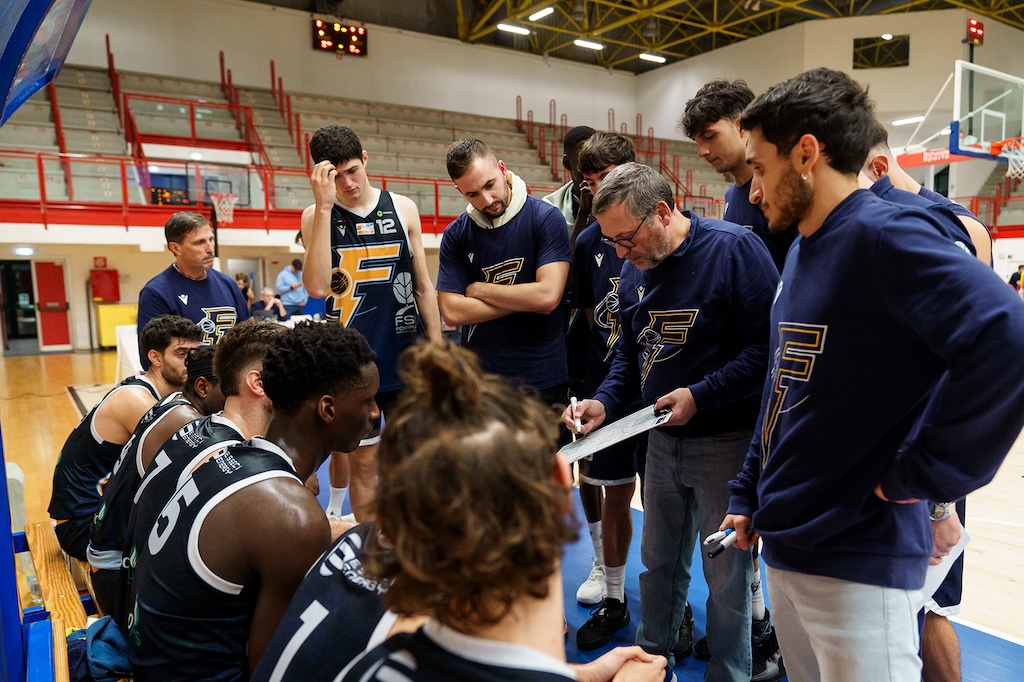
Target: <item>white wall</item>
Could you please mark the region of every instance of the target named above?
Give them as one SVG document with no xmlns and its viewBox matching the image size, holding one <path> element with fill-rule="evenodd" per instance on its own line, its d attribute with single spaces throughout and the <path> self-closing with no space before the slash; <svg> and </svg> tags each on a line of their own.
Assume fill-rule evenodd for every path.
<svg viewBox="0 0 1024 682">
<path fill-rule="evenodd" d="M 633 114 L 636 103 L 636 80 L 632 74 L 495 47 L 466 45 L 458 41 L 378 26 L 369 26 L 368 58 L 341 58 L 311 49 L 311 17 L 308 13 L 233 0 L 94 0 L 68 58 L 68 63 L 105 66 L 104 34 L 110 34 L 116 65 L 120 69 L 219 81 L 218 51 L 223 50 L 235 84 L 268 88 L 270 82 L 269 63 L 272 58 L 288 92 L 330 95 L 514 118 L 516 95 L 523 96 L 523 111 L 534 110 L 535 120 L 547 122 L 550 100 L 555 98 L 558 116 L 565 112 L 573 125 L 606 126 L 608 107 Z"/>
</svg>

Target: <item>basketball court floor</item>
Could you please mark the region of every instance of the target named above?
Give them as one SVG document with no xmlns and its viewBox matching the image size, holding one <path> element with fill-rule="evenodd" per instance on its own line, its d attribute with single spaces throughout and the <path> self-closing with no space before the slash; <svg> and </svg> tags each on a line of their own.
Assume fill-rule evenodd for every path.
<svg viewBox="0 0 1024 682">
<path fill-rule="evenodd" d="M 973 540 L 968 547 L 963 613 L 954 621 L 962 647 L 963 679 L 969 682 L 1008 682 L 1024 679 L 1024 620 L 1019 613 L 1024 602 L 1024 592 L 1019 575 L 1024 552 L 1018 503 L 1024 493 L 1024 439 L 1017 442 L 993 483 L 972 495 L 968 503 L 968 526 Z M 62 443 L 80 418 L 79 406 L 90 405 L 103 394 L 102 388 L 114 375 L 116 359 L 114 352 L 0 357 L 0 424 L 6 461 L 17 465 L 24 471 L 26 483 L 25 496 L 29 522 L 46 520 L 53 466 Z M 566 616 L 568 623 L 567 652 L 570 661 L 589 662 L 602 652 L 579 652 L 575 646 L 575 632 L 590 616 L 590 608 L 575 603 L 575 590 L 590 572 L 592 547 L 584 527 L 577 542 L 566 547 L 563 566 Z M 609 646 L 631 644 L 641 617 L 637 576 L 643 570 L 640 559 L 640 531 L 644 517 L 641 509 L 633 509 L 634 537 L 628 557 L 626 591 L 632 617 L 631 623 L 617 634 Z M 701 557 L 695 553 L 690 598 L 696 625 L 696 639 L 704 635 L 707 591 L 699 566 Z M 680 681 L 702 680 L 705 664 L 690 657 L 679 662 L 675 670 Z M 321 486 L 327 488 L 326 466 L 320 472 Z M 576 518 L 583 518 L 577 502 Z"/>
</svg>

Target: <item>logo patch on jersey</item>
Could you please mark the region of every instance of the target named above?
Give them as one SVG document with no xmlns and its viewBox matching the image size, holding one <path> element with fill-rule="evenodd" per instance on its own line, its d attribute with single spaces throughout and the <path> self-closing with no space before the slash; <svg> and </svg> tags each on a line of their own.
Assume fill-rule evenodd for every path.
<svg viewBox="0 0 1024 682">
<path fill-rule="evenodd" d="M 637 287 L 636 291 L 637 293 L 638 301 L 642 301 L 643 298 L 645 294 L 645 287 L 641 285 Z"/>
<path fill-rule="evenodd" d="M 679 309 L 681 310 L 649 311 L 649 323 L 637 336 L 637 342 L 642 348 L 641 386 L 645 384 L 647 378 L 654 364 L 668 360 L 680 352 L 687 339 L 688 332 L 698 317 L 699 309 Z"/>
<path fill-rule="evenodd" d="M 823 354 L 828 326 L 797 323 L 779 322 L 778 326 L 779 342 L 770 369 L 768 380 L 771 387 L 763 417 L 761 451 L 762 466 L 766 464 L 771 454 L 775 432 L 780 416 L 797 408 L 810 398 L 808 387 L 817 359 Z"/>
<path fill-rule="evenodd" d="M 395 313 L 395 328 L 396 334 L 403 334 L 417 331 L 417 319 L 415 305 L 415 291 L 411 272 L 400 272 L 395 275 L 393 286 L 393 292 L 397 301 L 404 306 Z"/>
<path fill-rule="evenodd" d="M 773 298 L 773 305 L 777 301 L 783 290 L 783 281 L 781 278 L 778 283 L 777 288 L 775 294 Z"/>
<path fill-rule="evenodd" d="M 237 318 L 237 312 L 235 308 L 228 306 L 218 306 L 207 308 L 202 308 L 205 317 L 197 323 L 204 335 L 201 341 L 202 345 L 215 345 L 226 332 L 235 325 Z"/>
<path fill-rule="evenodd" d="M 516 283 L 517 276 L 524 264 L 524 258 L 520 257 L 506 260 L 484 268 L 482 270 L 484 277 L 484 282 L 489 283 L 503 285 L 512 285 Z"/>
<path fill-rule="evenodd" d="M 345 236 L 347 227 L 347 222 L 344 220 L 339 220 L 337 224 L 337 228 L 341 235 Z"/>
<path fill-rule="evenodd" d="M 594 256 L 597 267 L 600 268 L 603 262 L 604 254 L 599 253 Z"/>
<path fill-rule="evenodd" d="M 370 222 L 368 223 L 356 223 L 356 229 L 357 235 L 364 236 L 371 235 L 375 234 L 374 223 Z"/>
<path fill-rule="evenodd" d="M 188 305 L 189 296 L 186 294 L 179 294 L 178 298 L 181 300 L 184 305 Z"/>
<path fill-rule="evenodd" d="M 402 254 L 403 242 L 398 241 L 384 244 L 358 245 L 336 247 L 335 251 L 339 257 L 338 264 L 332 273 L 331 282 L 331 293 L 328 297 L 328 313 L 338 316 L 343 325 L 348 326 L 359 312 L 364 296 L 363 287 L 370 284 L 391 282 L 394 274 L 395 264 Z"/>
<path fill-rule="evenodd" d="M 475 253 L 473 252 L 469 252 L 468 255 L 468 259 L 470 263 L 473 263 L 475 255 Z"/>
<path fill-rule="evenodd" d="M 609 360 L 614 352 L 614 347 L 619 335 L 619 319 L 617 315 L 619 308 L 619 299 L 618 295 L 619 277 L 609 277 L 611 287 L 603 299 L 595 306 L 593 314 L 594 324 L 601 329 L 607 329 L 609 333 L 606 346 L 607 350 L 605 361 Z"/>
<path fill-rule="evenodd" d="M 241 469 L 241 464 L 233 457 L 231 453 L 225 450 L 218 454 L 213 458 L 222 472 L 226 474 L 230 474 Z"/>
<path fill-rule="evenodd" d="M 357 534 L 349 534 L 344 541 L 326 556 L 319 568 L 319 574 L 324 577 L 328 577 L 337 572 L 341 572 L 349 582 L 371 592 L 381 593 L 385 590 L 381 584 L 365 576 L 360 558 L 362 546 L 362 540 Z"/>
</svg>

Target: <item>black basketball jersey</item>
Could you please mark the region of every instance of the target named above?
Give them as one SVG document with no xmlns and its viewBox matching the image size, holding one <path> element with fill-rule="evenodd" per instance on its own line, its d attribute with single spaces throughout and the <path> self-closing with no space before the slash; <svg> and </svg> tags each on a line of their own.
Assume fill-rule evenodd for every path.
<svg viewBox="0 0 1024 682">
<path fill-rule="evenodd" d="M 376 530 L 375 524 L 360 524 L 342 535 L 311 569 L 294 595 L 252 677 L 253 682 L 304 682 L 325 677 L 325 671 L 340 671 L 362 652 L 383 642 L 398 616 L 388 611 L 380 595 L 386 588 L 364 574 L 361 559 L 365 542 Z"/>
<path fill-rule="evenodd" d="M 128 387 L 140 387 L 148 391 L 155 400 L 160 398 L 157 389 L 147 378 L 140 374 L 125 379 L 104 396 L 79 423 L 68 437 L 62 449 L 55 467 L 50 504 L 47 509 L 50 517 L 56 520 L 90 517 L 96 513 L 103 491 L 103 487 L 124 444 L 117 444 L 103 441 L 95 430 L 94 423 L 95 414 L 101 405 L 113 394 Z"/>
<path fill-rule="evenodd" d="M 121 567 L 121 560 L 133 498 L 145 472 L 142 466 L 142 450 L 152 429 L 171 411 L 180 406 L 191 406 L 190 402 L 178 391 L 161 399 L 143 416 L 128 442 L 124 446 L 105 486 L 100 506 L 94 517 L 87 556 L 90 564 L 96 569 L 117 570 Z"/>
<path fill-rule="evenodd" d="M 165 443 L 145 472 L 132 500 L 123 549 L 121 580 L 122 584 L 118 592 L 117 605 L 111 617 L 123 627 L 127 621 L 128 597 L 138 557 L 138 547 L 145 542 L 152 528 L 167 502 L 172 498 L 188 477 L 189 472 L 205 458 L 226 447 L 243 441 L 244 437 L 238 426 L 220 414 L 213 414 L 188 423 Z"/>
<path fill-rule="evenodd" d="M 389 391 L 401 388 L 397 367 L 399 353 L 419 338 L 422 326 L 415 302 L 411 247 L 403 224 L 389 192 L 381 191 L 376 205 L 365 217 L 352 212 L 336 201 L 331 214 L 331 247 L 332 261 L 331 284 L 325 303 L 326 315 L 362 333 L 377 354 L 376 361 L 380 374 L 380 391 Z"/>
<path fill-rule="evenodd" d="M 339 679 L 352 682 L 392 682 L 397 679 L 406 682 L 448 682 L 453 680 L 491 682 L 560 682 L 577 679 L 575 674 L 565 662 L 528 647 L 465 635 L 431 620 L 415 633 L 397 634 L 359 658 L 338 678 L 334 678 L 334 671 L 326 669 L 319 679 Z"/>
<path fill-rule="evenodd" d="M 228 497 L 248 487 L 275 478 L 289 478 L 301 485 L 290 459 L 278 446 L 259 437 L 219 452 L 188 477 L 163 510 L 144 542 L 138 546 L 138 562 L 130 596 L 131 609 L 128 618 L 129 655 L 137 682 L 183 680 L 225 681 L 244 680 L 248 676 L 247 645 L 253 612 L 259 592 L 259 578 L 246 585 L 233 583 L 215 574 L 204 562 L 198 548 L 202 526 L 211 511 Z M 244 519 L 238 519 L 239 532 L 244 532 Z"/>
</svg>

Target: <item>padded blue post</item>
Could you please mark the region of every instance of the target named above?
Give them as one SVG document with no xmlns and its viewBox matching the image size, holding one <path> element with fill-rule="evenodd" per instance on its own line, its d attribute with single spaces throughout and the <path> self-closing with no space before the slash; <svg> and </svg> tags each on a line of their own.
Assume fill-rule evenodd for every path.
<svg viewBox="0 0 1024 682">
<path fill-rule="evenodd" d="M 0 430 L 0 466 L 5 472 L 4 484 L 0 488 L 0 648 L 0 670 L 3 680 L 10 682 L 19 682 L 25 678 L 25 654 L 23 646 L 22 624 L 18 598 L 13 539 L 11 528 L 12 524 L 6 480 L 6 469 L 3 455 L 2 432 Z"/>
</svg>

